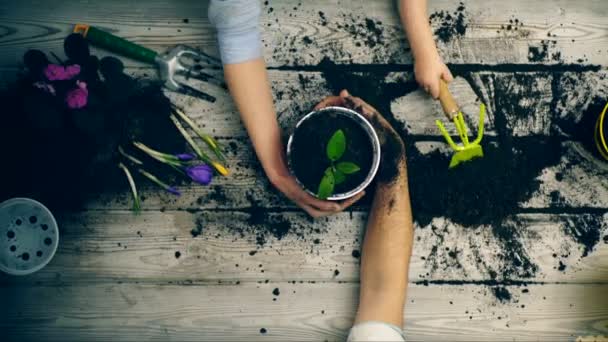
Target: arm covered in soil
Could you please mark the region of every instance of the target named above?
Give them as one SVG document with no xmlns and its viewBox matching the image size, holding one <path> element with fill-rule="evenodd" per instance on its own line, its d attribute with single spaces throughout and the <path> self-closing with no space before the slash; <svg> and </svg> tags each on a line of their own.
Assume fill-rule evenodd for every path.
<svg viewBox="0 0 608 342">
<path fill-rule="evenodd" d="M 365 116 L 374 127 L 381 143 L 382 159 L 376 178 L 377 183 L 362 250 L 362 259 L 360 277 L 360 301 L 353 331 L 357 338 L 366 336 L 369 331 L 361 332 L 372 325 L 362 328 L 364 322 L 372 323 L 382 322 L 401 327 L 403 323 L 403 313 L 408 281 L 409 264 L 413 241 L 413 222 L 410 201 L 404 143 L 400 137 L 387 120 L 380 115 L 377 110 L 359 98 L 352 96 L 344 89 L 339 96 L 330 96 L 320 103 L 317 108 L 333 105 L 343 106 L 353 109 Z M 381 335 L 373 335 L 380 338 L 391 336 L 378 331 L 376 326 L 370 328 Z"/>
<path fill-rule="evenodd" d="M 361 286 L 359 307 L 355 322 L 357 324 L 372 321 L 389 323 L 401 328 L 403 324 L 403 313 L 408 281 L 409 264 L 413 241 L 413 222 L 410 201 L 404 143 L 398 134 L 386 120 L 372 107 L 358 98 L 351 96 L 344 90 L 341 95 L 345 100 L 345 104 L 363 114 L 373 125 L 381 142 L 382 156 L 381 165 L 376 178 L 377 183 L 362 250 L 362 257 L 360 277 Z"/>
<path fill-rule="evenodd" d="M 413 227 L 405 159 L 401 159 L 398 165 L 398 174 L 392 183 L 378 183 L 367 225 L 367 229 L 362 251 L 360 300 L 359 307 L 355 322 L 374 321 L 380 321 L 390 323 L 399 327 L 403 326 L 403 313 L 408 281 L 408 274 L 413 238 Z"/>
<path fill-rule="evenodd" d="M 449 70 L 442 60 L 438 53 L 431 29 L 427 12 L 427 0 L 398 0 L 400 17 L 403 25 L 412 51 L 415 64 L 415 73 L 417 82 L 429 93 L 435 98 L 439 98 L 439 80 L 443 78 L 446 82 L 450 82 L 453 78 Z"/>
</svg>

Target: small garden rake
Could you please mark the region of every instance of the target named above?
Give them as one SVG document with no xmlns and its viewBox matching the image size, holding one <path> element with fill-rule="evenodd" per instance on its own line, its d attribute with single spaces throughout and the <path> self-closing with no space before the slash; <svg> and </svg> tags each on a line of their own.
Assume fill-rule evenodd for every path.
<svg viewBox="0 0 608 342">
<path fill-rule="evenodd" d="M 458 133 L 461 141 L 460 145 L 456 144 L 448 133 L 443 124 L 440 120 L 436 120 L 437 125 L 448 144 L 456 151 L 449 164 L 449 168 L 453 168 L 463 162 L 471 160 L 478 157 L 483 157 L 483 151 L 480 143 L 483 136 L 485 113 L 485 108 L 484 104 L 480 104 L 479 125 L 476 139 L 471 143 L 469 140 L 468 134 L 463 115 L 448 88 L 447 83 L 442 80 L 440 82 L 440 92 L 439 99 L 446 117 L 455 124 Z"/>
<path fill-rule="evenodd" d="M 191 78 L 210 83 L 226 88 L 226 85 L 212 75 L 203 71 L 204 67 L 209 67 L 217 69 L 221 68 L 221 62 L 216 58 L 208 55 L 202 52 L 186 46 L 177 46 L 171 49 L 166 54 L 160 54 L 152 50 L 124 39 L 102 30 L 85 24 L 76 24 L 73 31 L 82 35 L 93 44 L 106 49 L 112 52 L 120 54 L 142 62 L 157 65 L 163 84 L 167 89 L 204 100 L 210 102 L 215 102 L 216 98 L 213 96 L 179 81 L 174 77 L 177 75 L 183 75 L 186 79 Z M 186 62 L 190 60 L 193 61 L 190 66 Z M 204 61 L 206 65 L 199 64 L 199 61 Z"/>
</svg>

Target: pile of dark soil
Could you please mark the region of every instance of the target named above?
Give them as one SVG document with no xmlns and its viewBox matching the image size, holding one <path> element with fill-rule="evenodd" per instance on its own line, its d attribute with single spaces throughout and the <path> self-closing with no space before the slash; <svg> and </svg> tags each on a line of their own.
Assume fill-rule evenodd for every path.
<svg viewBox="0 0 608 342">
<path fill-rule="evenodd" d="M 120 145 L 138 157 L 145 158 L 130 149 L 131 141 L 138 140 L 154 148 L 173 153 L 183 152 L 185 147 L 183 139 L 175 129 L 169 118 L 170 102 L 164 95 L 160 84 L 144 79 L 136 79 L 126 75 L 121 61 L 112 57 L 106 57 L 100 60 L 89 53 L 88 43 L 80 35 L 72 35 L 65 39 L 65 51 L 67 58 L 61 65 L 80 65 L 81 71 L 73 80 L 51 82 L 44 76 L 44 70 L 50 62 L 42 51 L 29 50 L 24 57 L 25 69 L 16 83 L 11 85 L 0 96 L 3 109 L 0 114 L 0 151 L 5 161 L 0 179 L 0 201 L 11 197 L 22 196 L 38 199 L 53 210 L 79 209 L 88 198 L 101 192 L 123 191 L 129 188 L 124 174 L 117 166 L 119 158 L 116 148 Z M 62 95 L 76 81 L 86 83 L 88 91 L 88 104 L 80 109 L 68 108 Z M 163 176 L 169 174 L 162 165 L 150 163 L 149 171 Z M 55 95 L 38 87 L 37 83 L 52 84 L 56 90 Z"/>
<path fill-rule="evenodd" d="M 423 228 L 431 227 L 438 236 L 448 234 L 446 230 L 432 224 L 433 218 L 446 218 L 468 229 L 476 229 L 483 225 L 491 226 L 491 234 L 501 248 L 498 254 L 504 265 L 487 264 L 481 257 L 474 261 L 479 269 L 485 271 L 494 281 L 532 278 L 537 274 L 538 267 L 527 254 L 523 232 L 527 223 L 518 216 L 522 211 L 520 204 L 528 199 L 539 190 L 541 183 L 537 178 L 543 169 L 558 164 L 563 153 L 563 136 L 557 136 L 557 127 L 568 133 L 569 139 L 578 140 L 591 149 L 596 148 L 590 144 L 591 122 L 597 117 L 600 100 L 579 109 L 582 116 L 562 118 L 553 104 L 550 115 L 554 123 L 548 135 L 531 135 L 520 137 L 513 134 L 513 124 L 507 118 L 527 117 L 533 114 L 523 94 L 515 94 L 501 88 L 500 77 L 510 77 L 510 75 L 495 75 L 492 83 L 496 90 L 492 99 L 495 103 L 494 123 L 497 134 L 496 138 L 485 137 L 483 143 L 485 157 L 451 170 L 447 168 L 451 155 L 438 152 L 422 154 L 414 144 L 429 137 L 411 135 L 406 123 L 393 116 L 390 105 L 393 100 L 417 89 L 415 81 L 386 81 L 391 65 L 368 72 L 345 72 L 330 61 L 325 59 L 319 66 L 332 93 L 345 89 L 376 107 L 398 131 L 406 144 L 409 181 L 414 219 Z M 586 256 L 600 240 L 601 214 L 586 214 L 574 223 L 572 217 L 554 215 L 555 222 L 567 228 L 564 232 L 584 249 L 582 257 Z M 431 253 L 426 260 L 432 270 L 449 269 L 455 264 L 452 260 L 444 260 L 448 253 L 438 253 L 445 248 L 438 245 L 433 247 Z M 559 87 L 563 74 L 557 71 L 554 75 L 557 86 L 553 87 L 553 97 L 559 99 L 566 95 L 567 88 Z M 523 83 L 521 89 L 532 89 L 535 75 L 528 77 L 515 77 L 517 82 Z M 569 74 L 568 81 L 581 84 L 586 81 L 582 74 Z M 475 255 L 480 255 L 485 245 L 470 245 Z M 546 213 L 563 213 L 563 207 L 547 208 Z M 471 85 L 478 94 L 482 94 L 479 82 L 470 81 Z M 460 70 L 460 75 L 472 81 L 470 72 Z M 458 259 L 458 253 L 449 257 Z M 510 79 L 504 86 L 509 86 Z"/>
<path fill-rule="evenodd" d="M 327 143 L 335 132 L 341 129 L 346 135 L 346 151 L 344 155 L 338 162 L 345 161 L 357 164 L 362 169 L 355 173 L 347 176 L 344 182 L 335 186 L 334 194 L 343 193 L 354 189 L 364 182 L 371 168 L 373 158 L 371 141 L 364 130 L 353 120 L 338 113 L 326 112 L 322 115 L 317 115 L 302 123 L 294 133 L 290 164 L 296 176 L 305 187 L 313 193 L 317 192 L 319 185 L 325 171 L 331 165 L 326 153 Z"/>
</svg>

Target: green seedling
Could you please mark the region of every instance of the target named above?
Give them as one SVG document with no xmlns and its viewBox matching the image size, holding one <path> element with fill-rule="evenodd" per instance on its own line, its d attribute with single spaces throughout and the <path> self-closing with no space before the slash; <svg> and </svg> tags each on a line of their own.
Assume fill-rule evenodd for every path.
<svg viewBox="0 0 608 342">
<path fill-rule="evenodd" d="M 360 171 L 360 167 L 354 163 L 346 161 L 340 161 L 346 150 L 346 136 L 342 130 L 337 130 L 328 141 L 326 149 L 326 154 L 329 161 L 330 165 L 325 171 L 318 188 L 317 197 L 321 199 L 328 199 L 334 192 L 335 186 L 340 184 L 346 181 L 348 175 L 353 174 Z"/>
</svg>

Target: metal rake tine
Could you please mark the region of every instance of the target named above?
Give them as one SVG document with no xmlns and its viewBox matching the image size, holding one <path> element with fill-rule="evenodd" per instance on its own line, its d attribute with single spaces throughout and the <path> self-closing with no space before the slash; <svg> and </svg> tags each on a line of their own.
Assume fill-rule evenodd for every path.
<svg viewBox="0 0 608 342">
<path fill-rule="evenodd" d="M 185 76 L 187 80 L 188 79 L 191 78 L 205 82 L 218 86 L 226 90 L 227 86 L 225 82 L 224 82 L 218 78 L 210 74 L 192 69 L 196 69 L 193 67 L 188 70 L 188 71 Z"/>
<path fill-rule="evenodd" d="M 178 84 L 180 85 L 179 91 L 184 94 L 189 96 L 196 97 L 209 102 L 213 103 L 217 100 L 216 99 L 215 97 L 204 92 L 196 89 L 188 85 L 182 83 Z"/>
</svg>

